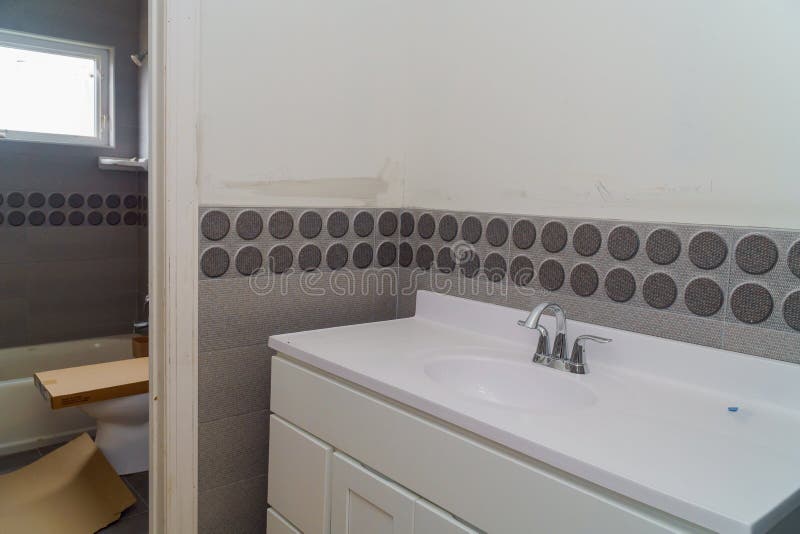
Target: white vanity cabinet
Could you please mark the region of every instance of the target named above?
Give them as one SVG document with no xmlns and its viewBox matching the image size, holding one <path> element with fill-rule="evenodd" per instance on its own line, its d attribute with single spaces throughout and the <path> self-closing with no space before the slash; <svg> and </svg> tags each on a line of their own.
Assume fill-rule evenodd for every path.
<svg viewBox="0 0 800 534">
<path fill-rule="evenodd" d="M 302 534 L 447 534 L 559 532 L 596 532 L 600 524 L 603 531 L 624 534 L 707 532 L 699 527 L 558 472 L 540 462 L 522 458 L 405 407 L 315 369 L 279 355 L 273 358 L 272 367 L 268 506 Z M 284 524 L 269 534 L 283 534 Z"/>
</svg>

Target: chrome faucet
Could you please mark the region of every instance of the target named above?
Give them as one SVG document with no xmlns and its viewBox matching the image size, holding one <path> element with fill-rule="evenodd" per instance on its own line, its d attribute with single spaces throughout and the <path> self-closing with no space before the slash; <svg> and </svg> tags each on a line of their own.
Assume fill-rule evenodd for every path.
<svg viewBox="0 0 800 534">
<path fill-rule="evenodd" d="M 535 306 L 526 319 L 518 321 L 519 326 L 537 330 L 540 335 L 536 351 L 532 359 L 533 363 L 556 367 L 575 374 L 585 374 L 588 370 L 585 359 L 585 351 L 584 342 L 591 341 L 602 343 L 609 343 L 612 339 L 591 335 L 582 335 L 575 339 L 570 357 L 566 357 L 565 352 L 567 327 L 566 322 L 566 314 L 562 307 L 555 303 L 545 302 Z M 551 348 L 549 341 L 550 337 L 546 328 L 539 324 L 542 315 L 548 308 L 552 310 L 556 318 L 556 334 Z"/>
<path fill-rule="evenodd" d="M 539 331 L 540 337 L 536 352 L 533 357 L 533 363 L 542 363 L 549 365 L 555 360 L 565 360 L 566 328 L 566 313 L 557 303 L 545 302 L 536 306 L 530 313 L 527 319 L 518 321 L 518 325 Z M 548 309 L 552 309 L 556 317 L 556 334 L 551 348 L 549 345 L 549 334 L 545 327 L 541 326 L 539 323 L 541 316 Z"/>
</svg>

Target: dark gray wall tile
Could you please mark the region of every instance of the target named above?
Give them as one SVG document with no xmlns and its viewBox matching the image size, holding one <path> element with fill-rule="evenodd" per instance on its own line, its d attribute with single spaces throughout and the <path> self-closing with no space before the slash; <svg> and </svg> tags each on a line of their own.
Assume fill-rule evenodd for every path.
<svg viewBox="0 0 800 534">
<path fill-rule="evenodd" d="M 267 472 L 268 430 L 268 411 L 264 410 L 198 424 L 198 488 L 201 492 L 217 487 L 262 475 Z"/>
<path fill-rule="evenodd" d="M 263 475 L 205 491 L 201 491 L 198 496 L 198 532 L 204 534 L 264 534 L 266 527 L 267 493 L 267 477 Z"/>
<path fill-rule="evenodd" d="M 269 403 L 270 368 L 270 351 L 265 344 L 199 353 L 198 374 L 198 389 L 201 393 L 198 400 L 198 421 L 203 423 L 227 417 L 235 416 L 268 409 Z"/>
</svg>

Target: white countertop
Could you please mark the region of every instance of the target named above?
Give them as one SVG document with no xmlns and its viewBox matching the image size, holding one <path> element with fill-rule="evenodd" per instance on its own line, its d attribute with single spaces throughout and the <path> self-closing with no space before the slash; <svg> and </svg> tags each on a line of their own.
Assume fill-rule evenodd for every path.
<svg viewBox="0 0 800 534">
<path fill-rule="evenodd" d="M 527 314 L 523 311 L 420 291 L 414 318 L 271 336 L 268 346 L 291 357 L 475 433 L 572 474 L 713 531 L 737 533 L 765 532 L 800 504 L 800 366 L 626 332 L 573 321 L 568 321 L 568 348 L 576 335 L 589 333 L 614 338 L 611 344 L 588 346 L 589 373 L 583 376 L 564 373 L 564 379 L 579 382 L 593 392 L 598 401 L 587 407 L 562 414 L 510 408 L 479 400 L 442 386 L 425 372 L 425 364 L 453 353 L 482 354 L 517 364 L 530 361 L 538 334 L 515 324 Z M 537 373 L 563 373 L 539 366 L 531 374 L 534 385 Z M 554 333 L 552 317 L 544 317 L 543 324 Z M 737 413 L 728 412 L 728 406 L 739 406 Z"/>
</svg>

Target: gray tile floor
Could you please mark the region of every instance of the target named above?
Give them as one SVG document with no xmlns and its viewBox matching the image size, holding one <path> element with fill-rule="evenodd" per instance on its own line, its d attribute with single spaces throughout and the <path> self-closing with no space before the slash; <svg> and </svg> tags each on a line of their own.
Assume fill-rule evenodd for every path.
<svg viewBox="0 0 800 534">
<path fill-rule="evenodd" d="M 148 471 L 121 476 L 124 481 L 136 498 L 136 503 L 122 513 L 120 519 L 98 532 L 105 534 L 146 534 L 148 530 Z M 0 457 L 0 474 L 8 473 L 29 464 L 62 445 L 57 444 Z"/>
</svg>

